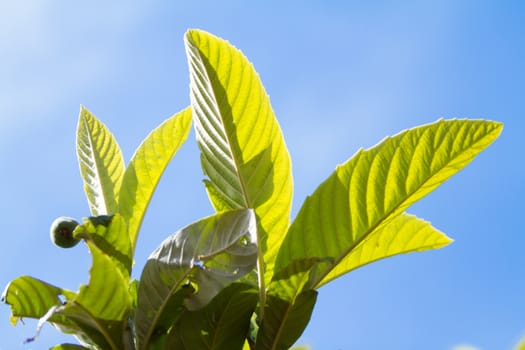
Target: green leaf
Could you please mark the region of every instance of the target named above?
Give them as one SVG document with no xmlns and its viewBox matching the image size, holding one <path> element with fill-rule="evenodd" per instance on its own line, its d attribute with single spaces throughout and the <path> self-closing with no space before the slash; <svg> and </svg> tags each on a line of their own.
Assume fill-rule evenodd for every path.
<svg viewBox="0 0 525 350">
<path fill-rule="evenodd" d="M 79 294 L 59 288 L 29 276 L 22 276 L 10 282 L 3 293 L 2 299 L 5 303 L 10 304 L 12 313 L 11 322 L 16 325 L 17 320 L 24 317 L 40 319 L 36 335 L 27 341 L 32 341 L 36 339 L 43 324 L 48 321 L 56 328 L 66 334 L 74 334 L 84 346 L 99 346 L 106 349 L 121 349 L 122 339 L 118 339 L 123 335 L 118 332 L 118 327 L 124 328 L 123 320 L 111 321 L 111 313 L 105 311 L 101 314 L 97 314 L 97 308 L 99 311 L 101 305 L 93 306 L 99 300 L 104 307 L 104 295 L 110 294 L 115 286 L 112 280 L 108 280 L 106 284 L 109 289 L 101 288 L 96 283 L 92 284 L 93 288 L 82 287 Z M 110 311 L 122 301 L 114 299 L 109 307 Z M 122 298 L 117 289 L 116 298 Z M 105 277 L 100 275 L 99 280 L 103 282 Z M 97 268 L 103 268 L 101 264 L 97 264 Z"/>
<path fill-rule="evenodd" d="M 132 258 L 131 243 L 129 238 L 126 224 L 120 214 L 116 214 L 109 216 L 104 215 L 102 216 L 84 218 L 83 223 L 76 228 L 73 234 L 75 238 L 79 238 L 90 241 L 100 249 L 105 254 L 114 260 L 121 269 L 123 273 L 129 276 L 131 272 Z"/>
<path fill-rule="evenodd" d="M 132 251 L 134 251 L 140 227 L 145 213 L 155 189 L 165 169 L 177 151 L 187 138 L 191 124 L 191 109 L 187 108 L 168 119 L 149 134 L 137 149 L 125 172 L 119 196 L 119 212 L 125 220 L 128 226 L 128 232 L 132 245 Z"/>
<path fill-rule="evenodd" d="M 260 327 L 256 343 L 256 350 L 282 350 L 289 349 L 296 341 L 299 338 L 310 319 L 317 296 L 317 291 L 309 290 L 299 294 L 294 300 L 285 300 L 271 294 L 268 295 L 265 316 Z"/>
<path fill-rule="evenodd" d="M 106 254 L 91 241 L 86 242 L 93 258 L 92 266 L 90 270 L 90 279 L 88 285 L 82 285 L 76 297 L 66 302 L 64 306 L 56 308 L 47 318 L 64 333 L 72 333 L 86 346 L 97 346 L 102 349 L 126 349 L 130 337 L 128 321 L 132 301 L 129 291 L 129 278 L 114 259 Z"/>
<path fill-rule="evenodd" d="M 301 291 L 301 287 L 305 285 L 311 280 L 315 278 L 316 266 L 329 264 L 333 261 L 329 259 L 308 258 L 295 260 L 285 268 L 274 274 L 272 282 L 269 286 L 268 296 L 264 314 L 265 316 L 259 329 L 257 340 L 257 349 L 286 349 L 293 344 L 302 333 L 309 321 L 316 300 L 317 292 L 312 290 Z"/>
<path fill-rule="evenodd" d="M 290 158 L 280 128 L 272 110 L 269 99 L 255 70 L 242 53 L 227 42 L 208 33 L 197 30 L 191 30 L 186 33 L 185 41 L 190 73 L 190 94 L 197 140 L 201 151 L 201 161 L 204 172 L 208 179 L 205 183 L 210 200 L 217 211 L 241 208 L 254 208 L 258 220 L 259 274 L 269 283 L 276 254 L 289 225 L 293 186 Z M 261 289 L 264 290 L 264 282 L 261 277 Z"/>
<path fill-rule="evenodd" d="M 381 226 L 373 232 L 338 263 L 332 269 L 316 286 L 319 287 L 342 275 L 372 262 L 399 254 L 417 252 L 444 247 L 453 241 L 444 234 L 437 230 L 429 223 L 414 216 L 407 214 L 400 214 L 385 225 Z"/>
<path fill-rule="evenodd" d="M 100 324 L 108 325 L 108 321 L 100 320 L 96 323 L 90 323 L 85 321 L 91 319 L 88 311 L 80 307 L 74 301 L 69 304 L 62 306 L 52 306 L 44 316 L 39 319 L 35 336 L 25 340 L 25 344 L 35 341 L 39 335 L 42 327 L 47 321 L 61 332 L 67 334 L 73 334 L 82 345 L 89 348 L 118 349 L 118 346 L 107 340 L 111 338 L 111 334 L 104 334 L 99 331 Z M 115 321 L 108 326 L 105 326 L 105 328 L 117 330 Z M 113 335 L 118 334 L 114 330 Z"/>
<path fill-rule="evenodd" d="M 118 321 L 101 319 L 93 316 L 88 309 L 74 301 L 64 306 L 52 310 L 49 319 L 41 319 L 41 321 L 49 321 L 63 333 L 74 334 L 81 344 L 89 348 L 118 350 L 123 349 L 129 349 L 129 344 L 133 341 L 128 329 L 127 320 L 120 320 Z M 125 339 L 127 335 L 130 339 Z"/>
<path fill-rule="evenodd" d="M 318 287 L 348 270 L 395 253 L 393 246 L 377 250 L 362 246 L 363 256 L 347 257 L 374 233 L 388 237 L 394 237 L 384 228 L 412 204 L 426 195 L 466 165 L 480 152 L 496 139 L 502 130 L 502 124 L 493 121 L 459 120 L 441 120 L 435 123 L 404 131 L 393 137 L 388 138 L 369 150 L 361 150 L 348 161 L 342 165 L 307 198 L 291 226 L 279 253 L 277 262 L 278 270 L 285 268 L 292 260 L 316 257 L 333 259 L 333 263 L 316 266 L 317 270 L 314 279 L 310 281 L 312 287 Z M 431 248 L 424 239 L 414 244 L 409 243 L 413 235 L 422 233 L 417 227 L 425 226 L 424 233 L 435 240 L 435 248 L 447 243 L 447 237 L 438 238 L 439 233 L 427 225 L 410 219 L 410 225 L 404 226 L 400 235 L 393 244 L 408 246 L 409 250 L 399 249 L 399 253 Z M 380 241 L 380 247 L 389 243 Z M 332 272 L 337 265 L 339 268 Z"/>
<path fill-rule="evenodd" d="M 121 151 L 116 141 L 105 125 L 101 122 L 83 106 L 81 106 L 77 130 L 77 155 L 80 167 L 81 176 L 84 182 L 84 188 L 88 201 L 92 216 L 111 214 L 118 212 L 118 194 L 124 171 L 124 163 Z"/>
<path fill-rule="evenodd" d="M 129 328 L 127 318 L 130 312 L 132 300 L 132 296 L 129 290 L 129 258 L 124 262 L 128 267 L 123 267 L 122 256 L 130 249 L 129 239 L 126 234 L 126 229 L 117 213 L 115 216 L 100 216 L 85 219 L 83 224 L 78 226 L 74 234 L 85 239 L 91 252 L 93 262 L 90 272 L 90 280 L 88 285 L 81 286 L 78 294 L 61 289 L 30 277 L 21 277 L 11 282 L 4 293 L 4 300 L 12 306 L 13 314 L 12 319 L 14 323 L 18 317 L 40 318 L 37 334 L 42 324 L 47 321 L 63 332 L 74 334 L 85 346 L 98 346 L 105 349 L 127 349 L 124 344 L 132 339 L 131 334 L 127 334 Z M 119 237 L 126 237 L 128 244 L 118 244 L 123 242 Z"/>
<path fill-rule="evenodd" d="M 284 268 L 275 273 L 269 286 L 268 293 L 285 300 L 294 300 L 301 291 L 311 289 L 314 284 L 312 281 L 316 281 L 318 271 L 324 267 L 333 265 L 333 259 L 329 258 L 315 258 L 295 259 Z"/>
<path fill-rule="evenodd" d="M 96 246 L 88 240 L 87 244 L 90 250 L 93 260 L 92 266 L 90 270 L 90 277 L 88 285 L 81 286 L 77 296 L 74 301 L 89 311 L 90 315 L 96 318 L 107 320 L 114 320 L 119 321 L 125 319 L 129 312 L 132 300 L 129 291 L 129 278 L 121 269 L 115 261 Z"/>
<path fill-rule="evenodd" d="M 1 298 L 2 302 L 10 305 L 11 309 L 11 315 L 10 320 L 13 325 L 16 325 L 18 319 L 25 317 L 28 318 L 41 318 L 54 306 L 61 306 L 65 300 L 75 298 L 75 293 L 52 285 L 35 278 L 28 276 L 21 276 L 11 281 L 6 287 Z"/>
<path fill-rule="evenodd" d="M 169 236 L 149 257 L 141 276 L 138 294 L 138 304 L 135 316 L 135 325 L 139 349 L 146 349 L 150 343 L 155 342 L 155 338 L 165 334 L 185 309 L 196 310 L 203 307 L 227 285 L 240 278 L 254 269 L 257 257 L 255 217 L 253 211 L 244 209 L 225 212 L 202 219 Z"/>
<path fill-rule="evenodd" d="M 165 349 L 189 349 L 193 350 L 206 349 L 204 350 L 213 349 L 219 350 L 224 349 L 242 349 L 248 332 L 251 316 L 255 308 L 258 299 L 257 292 L 254 288 L 248 285 L 239 283 L 234 283 L 224 289 L 205 307 L 197 311 L 186 311 L 181 317 L 179 321 L 172 331 L 176 333 L 175 343 L 171 342 L 170 335 L 168 335 L 165 344 Z M 184 347 L 180 348 L 181 340 Z M 179 343 L 179 347 L 175 346 Z"/>
<path fill-rule="evenodd" d="M 276 272 L 267 292 L 273 297 L 269 298 L 265 313 L 274 315 L 271 326 L 284 328 L 288 327 L 290 320 L 279 316 L 278 311 L 282 306 L 273 298 L 280 298 L 293 306 L 297 297 L 306 291 L 317 288 L 349 271 L 377 260 L 398 254 L 437 248 L 447 245 L 451 240 L 428 223 L 403 212 L 406 208 L 427 194 L 473 159 L 475 155 L 490 144 L 500 133 L 501 125 L 492 121 L 442 121 L 403 132 L 366 151 L 362 150 L 340 167 L 306 200 L 293 223 L 279 253 Z M 264 335 L 268 330 L 261 327 L 260 334 Z M 271 332 L 269 338 L 275 336 Z"/>
<path fill-rule="evenodd" d="M 57 345 L 49 349 L 50 350 L 75 350 L 90 349 L 88 348 L 80 345 L 72 344 L 59 344 L 61 345 Z"/>
<path fill-rule="evenodd" d="M 129 292 L 129 278 L 112 258 L 99 249 L 93 242 L 86 241 L 94 261 L 90 270 L 90 279 L 88 284 L 81 286 L 79 292 L 72 300 L 67 300 L 66 304 L 53 310 L 40 321 L 44 321 L 48 319 L 64 333 L 72 333 L 86 346 L 97 346 L 103 349 L 127 349 L 131 336 L 129 329 L 128 320 L 131 304 L 131 296 Z"/>
</svg>

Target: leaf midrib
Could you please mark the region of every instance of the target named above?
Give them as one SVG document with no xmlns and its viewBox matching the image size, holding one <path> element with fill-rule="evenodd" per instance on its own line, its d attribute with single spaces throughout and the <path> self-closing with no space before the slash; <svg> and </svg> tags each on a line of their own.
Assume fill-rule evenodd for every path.
<svg viewBox="0 0 525 350">
<path fill-rule="evenodd" d="M 215 349 L 215 345 L 219 342 L 217 339 L 220 339 L 220 335 L 224 335 L 224 332 L 221 332 L 220 329 L 224 323 L 223 321 L 225 318 L 225 314 L 224 310 L 227 310 L 232 304 L 232 300 L 231 297 L 228 301 L 227 305 L 224 308 L 222 313 L 221 311 L 221 315 L 218 322 L 214 332 L 211 344 L 210 349 Z"/>
<path fill-rule="evenodd" d="M 289 303 L 285 313 L 279 326 L 277 332 L 273 341 L 272 344 L 271 350 L 277 350 L 277 347 L 276 347 L 281 339 L 281 335 L 284 329 L 285 329 L 284 325 L 285 325 L 293 307 L 294 306 L 298 296 L 301 294 L 297 292 L 294 296 L 293 300 Z"/>
<path fill-rule="evenodd" d="M 204 69 L 204 73 L 206 74 L 205 78 L 211 86 L 211 92 L 213 99 L 214 104 L 216 105 L 219 116 L 221 121 L 221 125 L 224 129 L 224 133 L 228 146 L 228 150 L 230 154 L 232 160 L 234 164 L 235 170 L 242 192 L 245 203 L 245 208 L 251 208 L 251 204 L 246 187 L 244 180 L 240 172 L 239 162 L 235 153 L 232 146 L 233 142 L 229 134 L 226 130 L 225 125 L 226 125 L 222 110 L 217 98 L 216 93 L 211 80 L 205 58 L 198 47 L 191 42 L 192 47 L 197 51 L 200 60 Z M 231 66 L 231 60 L 230 63 Z"/>
<path fill-rule="evenodd" d="M 201 52 L 200 48 L 193 44 L 193 40 L 188 40 L 193 49 L 195 49 L 204 68 L 205 77 L 210 85 L 214 103 L 216 104 L 220 119 L 224 128 L 224 133 L 235 168 L 245 203 L 245 208 L 252 208 L 252 204 L 249 197 L 243 177 L 241 176 L 239 162 L 234 152 L 232 146 L 233 142 L 225 128 L 225 120 L 222 112 L 221 107 L 218 103 L 218 99 L 210 77 L 204 55 Z M 259 286 L 259 297 L 261 305 L 265 305 L 266 301 L 266 290 L 264 278 L 265 274 L 264 261 L 264 253 L 262 250 L 262 244 L 260 235 L 258 231 L 257 236 L 257 249 L 258 251 L 257 258 L 258 282 Z M 261 320 L 264 316 L 264 307 L 262 307 L 260 316 Z M 210 44 L 208 42 L 208 49 L 210 48 Z M 230 56 L 230 67 L 232 64 Z M 256 227 L 260 227 L 258 223 Z"/>
<path fill-rule="evenodd" d="M 106 198 L 107 194 L 105 191 L 101 181 L 101 172 L 99 168 L 99 159 L 96 155 L 94 151 L 94 145 L 86 117 L 83 118 L 84 129 L 84 133 L 87 137 L 89 145 L 90 152 L 92 156 L 90 157 L 93 161 L 94 166 L 96 175 L 97 182 L 101 192 L 104 208 L 99 208 L 97 203 L 96 213 L 92 213 L 95 215 L 101 215 L 108 214 L 109 205 Z M 102 209 L 102 212 L 99 210 Z"/>
<path fill-rule="evenodd" d="M 179 279 L 169 291 L 167 295 L 159 306 L 158 310 L 155 314 L 155 316 L 152 320 L 151 325 L 149 328 L 143 343 L 142 349 L 147 349 L 147 346 L 149 346 L 149 341 L 162 312 L 170 299 L 175 293 L 184 280 L 186 280 L 190 273 L 194 268 L 192 267 L 187 270 Z"/>
<path fill-rule="evenodd" d="M 333 269 L 337 267 L 337 264 L 343 260 L 352 253 L 354 249 L 358 247 L 359 245 L 366 244 L 366 242 L 375 231 L 376 230 L 372 230 L 362 241 L 354 246 L 351 251 L 344 256 L 340 261 L 333 266 L 325 276 L 329 275 L 333 270 Z M 345 270 L 345 274 L 355 270 L 362 267 L 383 259 L 394 256 L 400 253 L 390 254 L 384 255 L 379 258 L 372 259 L 364 264 L 360 264 L 352 269 Z M 314 288 L 317 289 L 323 286 L 336 278 L 341 275 L 325 280 L 324 276 Z M 427 250 L 436 247 L 436 243 L 428 243 L 418 246 L 418 250 Z M 404 212 L 398 215 L 404 215 L 402 214 L 411 215 L 405 212 Z M 441 248 L 444 245 L 440 245 Z"/>
<path fill-rule="evenodd" d="M 71 302 L 76 306 L 93 322 L 96 326 L 98 331 L 103 335 L 105 339 L 110 345 L 114 350 L 119 350 L 119 349 L 113 341 L 111 337 L 108 333 L 100 323 L 97 318 L 92 315 L 88 310 L 75 300 Z"/>
</svg>

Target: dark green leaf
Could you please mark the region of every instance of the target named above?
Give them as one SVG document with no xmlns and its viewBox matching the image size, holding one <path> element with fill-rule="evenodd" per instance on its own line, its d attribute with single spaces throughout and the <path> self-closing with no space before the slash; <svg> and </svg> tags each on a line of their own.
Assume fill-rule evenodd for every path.
<svg viewBox="0 0 525 350">
<path fill-rule="evenodd" d="M 150 256 L 142 273 L 138 294 L 138 304 L 135 321 L 139 349 L 145 349 L 152 338 L 167 332 L 177 318 L 185 309 L 196 310 L 203 307 L 227 285 L 252 271 L 255 267 L 257 256 L 255 215 L 252 210 L 242 209 L 217 214 L 198 221 L 169 236 Z"/>
<path fill-rule="evenodd" d="M 288 301 L 272 294 L 268 294 L 267 299 L 267 304 L 265 308 L 265 316 L 260 326 L 256 343 L 257 345 L 256 350 L 285 350 L 291 347 L 300 336 L 306 327 L 310 319 L 317 296 L 317 292 L 313 290 L 308 290 L 301 293 L 293 301 Z"/>
<path fill-rule="evenodd" d="M 258 298 L 257 290 L 248 285 L 238 283 L 234 283 L 224 289 L 207 305 L 203 309 L 196 311 L 186 311 L 179 320 L 174 330 L 181 339 L 187 349 L 200 350 L 242 349 L 249 330 L 251 316 L 255 308 Z M 166 349 L 175 349 L 169 341 L 169 335 L 166 344 Z"/>
</svg>

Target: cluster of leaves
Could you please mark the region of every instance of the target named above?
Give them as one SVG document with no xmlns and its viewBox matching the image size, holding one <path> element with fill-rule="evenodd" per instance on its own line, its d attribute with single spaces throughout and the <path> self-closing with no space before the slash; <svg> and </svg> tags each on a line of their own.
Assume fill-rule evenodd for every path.
<svg viewBox="0 0 525 350">
<path fill-rule="evenodd" d="M 402 132 L 367 150 L 361 150 L 334 171 L 305 201 L 295 219 L 291 223 L 292 185 L 291 161 L 280 129 L 257 73 L 241 52 L 225 41 L 197 29 L 186 32 L 185 45 L 189 64 L 191 105 L 167 120 L 147 136 L 126 167 L 119 146 L 108 129 L 85 108 L 81 109 L 77 133 L 77 152 L 91 215 L 74 229 L 72 238 L 85 241 L 93 260 L 88 283 L 75 292 L 54 286 L 29 276 L 23 276 L 9 282 L 2 299 L 12 307 L 12 324 L 22 317 L 39 318 L 39 326 L 48 321 L 61 331 L 75 336 L 81 345 L 61 344 L 52 349 L 284 349 L 292 346 L 307 325 L 320 287 L 340 276 L 371 262 L 395 255 L 443 247 L 452 241 L 427 222 L 405 212 L 409 206 L 430 192 L 462 168 L 499 136 L 502 127 L 501 123 L 479 120 L 442 120 Z M 162 173 L 189 134 L 192 122 L 201 154 L 201 164 L 206 177 L 205 188 L 216 213 L 189 225 L 169 236 L 149 257 L 139 281 L 130 279 L 134 252 L 143 217 Z"/>
</svg>

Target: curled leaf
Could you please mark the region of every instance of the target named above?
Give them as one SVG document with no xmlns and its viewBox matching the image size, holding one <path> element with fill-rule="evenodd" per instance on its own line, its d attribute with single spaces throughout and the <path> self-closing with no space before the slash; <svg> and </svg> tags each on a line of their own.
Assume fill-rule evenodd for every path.
<svg viewBox="0 0 525 350">
<path fill-rule="evenodd" d="M 217 214 L 198 221 L 169 236 L 149 257 L 141 277 L 138 294 L 138 303 L 135 320 L 139 349 L 143 349 L 156 336 L 166 333 L 184 310 L 196 310 L 203 307 L 227 285 L 252 271 L 255 267 L 257 256 L 255 215 L 252 210 L 242 209 Z"/>
</svg>

